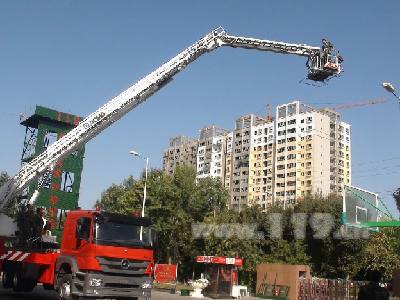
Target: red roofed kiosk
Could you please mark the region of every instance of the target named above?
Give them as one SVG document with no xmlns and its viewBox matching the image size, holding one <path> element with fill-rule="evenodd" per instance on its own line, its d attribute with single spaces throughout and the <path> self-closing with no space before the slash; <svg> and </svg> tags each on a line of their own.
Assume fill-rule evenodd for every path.
<svg viewBox="0 0 400 300">
<path fill-rule="evenodd" d="M 244 261 L 240 258 L 221 257 L 215 256 L 197 256 L 195 262 L 205 264 L 205 274 L 210 283 L 204 290 L 204 295 L 209 297 L 216 298 L 224 298 L 233 296 L 232 291 L 234 290 L 234 286 L 238 286 L 238 267 L 242 267 Z"/>
</svg>

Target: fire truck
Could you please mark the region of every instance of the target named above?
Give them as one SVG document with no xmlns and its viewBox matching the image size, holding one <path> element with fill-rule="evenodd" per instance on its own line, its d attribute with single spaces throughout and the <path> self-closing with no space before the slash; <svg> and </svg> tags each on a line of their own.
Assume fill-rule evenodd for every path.
<svg viewBox="0 0 400 300">
<path fill-rule="evenodd" d="M 150 298 L 152 283 L 154 234 L 150 228 L 150 219 L 136 216 L 129 216 L 98 211 L 77 210 L 68 212 L 64 226 L 60 249 L 56 243 L 43 240 L 33 242 L 30 246 L 19 247 L 17 243 L 1 256 L 3 277 L 2 277 L 3 288 L 12 288 L 17 292 L 30 292 L 38 283 L 42 283 L 45 289 L 55 289 L 58 293 L 60 299 L 77 299 L 81 297 L 132 298 L 139 297 Z"/>
<path fill-rule="evenodd" d="M 0 245 L 4 252 L 0 254 L 3 277 L 3 286 L 18 291 L 31 291 L 38 283 L 42 283 L 44 288 L 56 290 L 60 299 L 68 300 L 86 298 L 128 298 L 141 297 L 150 298 L 152 269 L 153 265 L 153 243 L 149 220 L 143 217 L 125 216 L 96 211 L 70 211 L 67 216 L 60 246 L 40 240 L 22 245 L 12 242 L 15 230 L 15 220 L 4 214 L 0 214 L 0 236 L 10 239 L 5 245 Z M 306 45 L 228 35 L 224 29 L 220 27 L 212 31 L 115 97 L 84 119 L 73 129 L 23 166 L 20 171 L 0 188 L 0 209 L 16 207 L 14 205 L 26 206 L 27 202 L 33 203 L 40 190 L 35 191 L 31 199 L 25 201 L 21 196 L 29 183 L 52 172 L 56 163 L 74 151 L 81 145 L 86 143 L 147 99 L 172 80 L 175 75 L 202 55 L 222 46 L 251 49 L 307 57 L 308 79 L 317 82 L 324 82 L 341 74 L 341 59 L 331 51 Z"/>
</svg>

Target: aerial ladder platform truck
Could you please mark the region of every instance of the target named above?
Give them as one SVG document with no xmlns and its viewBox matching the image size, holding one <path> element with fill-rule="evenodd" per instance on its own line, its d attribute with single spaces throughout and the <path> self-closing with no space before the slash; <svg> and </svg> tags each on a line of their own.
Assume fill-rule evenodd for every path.
<svg viewBox="0 0 400 300">
<path fill-rule="evenodd" d="M 11 288 L 15 291 L 32 291 L 37 284 L 41 283 L 45 289 L 56 289 L 59 299 L 68 300 L 110 298 L 123 299 L 150 298 L 152 284 L 154 235 L 150 228 L 150 220 L 143 216 L 128 216 L 99 211 L 76 210 L 68 212 L 64 226 L 60 245 L 41 241 L 30 244 L 15 238 L 15 221 L 5 214 L 0 215 L 1 234 L 6 240 L 0 247 L 0 263 L 4 288 Z M 342 60 L 329 49 L 305 45 L 229 35 L 220 27 L 212 31 L 146 76 L 135 83 L 82 120 L 77 126 L 51 145 L 43 152 L 21 167 L 20 171 L 0 188 L 0 209 L 4 211 L 12 209 L 19 205 L 27 205 L 26 201 L 33 202 L 33 199 L 26 200 L 21 196 L 30 182 L 53 170 L 53 166 L 59 161 L 93 138 L 170 82 L 175 75 L 202 55 L 224 46 L 251 49 L 307 57 L 308 79 L 317 82 L 324 82 L 342 73 Z"/>
</svg>

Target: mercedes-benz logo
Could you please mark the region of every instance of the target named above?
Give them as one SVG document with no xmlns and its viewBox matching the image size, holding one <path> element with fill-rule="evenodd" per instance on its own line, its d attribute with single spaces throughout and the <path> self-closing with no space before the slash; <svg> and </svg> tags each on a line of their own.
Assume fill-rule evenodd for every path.
<svg viewBox="0 0 400 300">
<path fill-rule="evenodd" d="M 121 262 L 121 268 L 125 270 L 129 269 L 130 266 L 129 262 L 130 261 L 126 259 L 122 259 Z"/>
</svg>

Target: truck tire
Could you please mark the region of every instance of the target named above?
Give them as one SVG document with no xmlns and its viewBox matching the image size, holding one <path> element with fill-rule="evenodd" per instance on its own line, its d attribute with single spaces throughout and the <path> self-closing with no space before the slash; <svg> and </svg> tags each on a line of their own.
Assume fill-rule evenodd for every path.
<svg viewBox="0 0 400 300">
<path fill-rule="evenodd" d="M 36 281 L 30 279 L 24 278 L 23 279 L 22 273 L 20 270 L 16 272 L 15 272 L 13 277 L 12 278 L 12 287 L 15 292 L 31 292 L 34 288 L 36 285 Z"/>
<path fill-rule="evenodd" d="M 12 280 L 12 287 L 15 292 L 22 292 L 23 290 L 23 282 L 22 277 L 19 271 L 18 271 L 14 273 Z"/>
<path fill-rule="evenodd" d="M 13 286 L 13 276 L 14 276 L 13 272 L 9 271 L 10 270 L 5 270 L 3 273 L 2 280 L 2 284 L 4 288 L 12 288 Z"/>
</svg>

